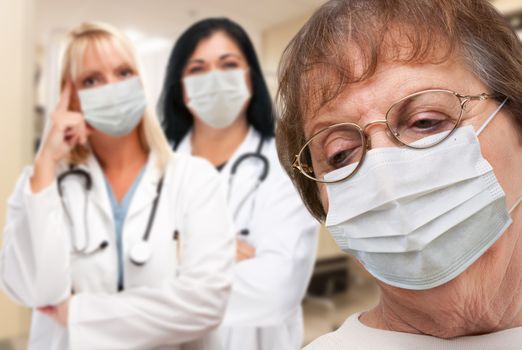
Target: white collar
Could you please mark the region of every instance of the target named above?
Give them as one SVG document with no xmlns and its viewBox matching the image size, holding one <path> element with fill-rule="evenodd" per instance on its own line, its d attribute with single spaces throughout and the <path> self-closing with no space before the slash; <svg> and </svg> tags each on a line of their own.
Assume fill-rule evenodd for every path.
<svg viewBox="0 0 522 350">
<path fill-rule="evenodd" d="M 134 198 L 129 209 L 128 216 L 130 216 L 149 204 L 155 198 L 157 191 L 157 187 L 162 174 L 160 170 L 157 166 L 157 156 L 154 151 L 149 152 L 143 176 L 134 196 Z M 92 181 L 92 192 L 91 199 L 112 219 L 112 210 L 110 205 L 105 183 L 103 171 L 96 157 L 91 153 L 84 164 L 77 165 L 77 167 L 86 171 L 90 174 Z"/>
<path fill-rule="evenodd" d="M 236 160 L 240 156 L 245 153 L 256 152 L 261 136 L 259 132 L 251 125 L 244 139 L 234 152 L 221 172 L 224 173 L 230 173 L 231 166 Z M 192 146 L 191 142 L 192 134 L 192 128 L 180 142 L 176 150 L 178 152 L 188 154 L 192 154 Z"/>
</svg>

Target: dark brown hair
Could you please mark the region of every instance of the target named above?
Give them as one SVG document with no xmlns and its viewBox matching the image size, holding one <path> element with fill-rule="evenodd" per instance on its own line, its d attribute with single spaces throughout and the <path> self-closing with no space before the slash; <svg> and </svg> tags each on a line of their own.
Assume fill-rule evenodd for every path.
<svg viewBox="0 0 522 350">
<path fill-rule="evenodd" d="M 486 0 L 332 0 L 320 7 L 293 39 L 285 50 L 279 69 L 279 81 L 278 102 L 280 113 L 276 131 L 277 147 L 280 160 L 299 192 L 307 208 L 319 220 L 325 220 L 326 214 L 321 203 L 317 184 L 303 176 L 292 167 L 295 156 L 305 142 L 304 121 L 323 105 L 337 96 L 348 85 L 371 77 L 380 62 L 429 63 L 443 62 L 456 54 L 499 98 L 508 97 L 507 109 L 522 123 L 522 47 L 519 39 L 504 17 Z"/>
</svg>

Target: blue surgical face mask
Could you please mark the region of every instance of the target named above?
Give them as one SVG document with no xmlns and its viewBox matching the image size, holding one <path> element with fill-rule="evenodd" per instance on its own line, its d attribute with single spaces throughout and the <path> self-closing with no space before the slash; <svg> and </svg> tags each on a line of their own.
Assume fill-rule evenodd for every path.
<svg viewBox="0 0 522 350">
<path fill-rule="evenodd" d="M 146 108 L 146 100 L 142 85 L 139 77 L 134 77 L 120 82 L 109 84 L 96 88 L 80 90 L 79 95 L 82 111 L 86 121 L 94 128 L 104 133 L 114 136 L 122 136 L 128 134 L 136 127 L 143 116 Z"/>
</svg>

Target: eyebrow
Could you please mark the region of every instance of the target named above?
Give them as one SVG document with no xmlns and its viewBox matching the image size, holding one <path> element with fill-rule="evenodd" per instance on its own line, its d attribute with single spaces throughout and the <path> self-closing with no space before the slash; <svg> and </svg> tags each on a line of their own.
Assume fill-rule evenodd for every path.
<svg viewBox="0 0 522 350">
<path fill-rule="evenodd" d="M 337 117 L 337 118 L 331 115 L 327 114 L 319 117 L 323 118 L 318 122 L 314 124 L 313 123 L 313 127 L 308 129 L 308 131 L 310 131 L 308 135 L 307 134 L 307 129 L 305 127 L 304 132 L 306 141 L 307 141 L 317 133 L 326 128 L 335 124 L 342 123 L 351 123 L 358 124 L 352 121 L 341 120 L 345 117 L 341 116 Z M 317 115 L 313 117 L 311 118 L 313 119 L 318 116 Z"/>
<path fill-rule="evenodd" d="M 77 78 L 81 80 L 82 80 L 88 77 L 89 76 L 100 74 L 101 73 L 97 70 L 89 70 L 85 71 L 80 73 L 82 74 L 78 74 Z"/>
<path fill-rule="evenodd" d="M 307 140 L 317 133 L 325 128 L 338 123 L 352 123 L 364 127 L 360 124 L 361 116 L 354 118 L 347 118 L 348 114 L 336 115 L 331 112 L 329 113 L 316 113 L 308 118 L 308 123 L 312 125 L 312 127 L 307 129 L 303 128 L 306 140 Z M 386 113 L 391 106 L 402 98 L 421 91 L 430 90 L 448 90 L 453 91 L 453 88 L 445 87 L 438 85 L 442 83 L 429 83 L 423 82 L 418 84 L 412 83 L 412 85 L 404 89 L 404 84 L 399 84 L 394 88 L 401 93 L 401 97 L 395 98 L 393 102 L 389 105 L 387 110 L 382 113 Z M 318 119 L 322 119 L 314 123 L 312 122 Z M 310 135 L 307 135 L 307 131 L 310 131 Z"/>
<path fill-rule="evenodd" d="M 119 70 L 125 68 L 130 69 L 134 71 L 136 71 L 136 69 L 130 64 L 126 62 L 120 64 L 113 70 Z"/>
<path fill-rule="evenodd" d="M 242 60 L 244 59 L 238 54 L 232 53 L 226 53 L 220 56 L 219 56 L 218 60 L 222 61 L 230 57 L 232 57 Z M 187 64 L 195 63 L 204 64 L 205 62 L 205 60 L 204 59 L 196 58 L 188 61 Z"/>
<path fill-rule="evenodd" d="M 84 79 L 89 76 L 99 74 L 101 74 L 99 70 L 87 70 L 78 75 L 79 79 Z M 132 71 L 136 72 L 136 69 L 130 64 L 126 62 L 125 62 L 118 65 L 113 69 L 116 71 L 125 68 L 131 69 Z"/>
<path fill-rule="evenodd" d="M 308 124 L 313 127 L 303 129 L 305 136 L 306 140 L 310 139 L 312 136 L 326 128 L 335 124 L 342 123 L 351 123 L 359 125 L 361 118 L 361 116 L 350 117 L 348 113 L 344 112 L 341 113 L 337 110 L 320 113 L 321 107 L 319 110 L 308 118 Z M 309 131 L 309 135 L 307 135 L 307 131 Z"/>
<path fill-rule="evenodd" d="M 238 58 L 238 59 L 242 60 L 242 57 L 240 55 L 233 53 L 228 53 L 221 55 L 219 58 L 219 60 L 223 60 L 230 57 Z"/>
<path fill-rule="evenodd" d="M 198 63 L 202 64 L 206 62 L 205 61 L 201 59 L 192 59 L 187 62 L 188 64 L 193 63 Z"/>
</svg>

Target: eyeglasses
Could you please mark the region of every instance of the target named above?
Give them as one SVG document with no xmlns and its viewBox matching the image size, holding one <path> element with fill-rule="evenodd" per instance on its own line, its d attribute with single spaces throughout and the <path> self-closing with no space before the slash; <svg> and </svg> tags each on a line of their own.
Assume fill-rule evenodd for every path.
<svg viewBox="0 0 522 350">
<path fill-rule="evenodd" d="M 367 151 L 371 146 L 370 140 L 367 136 L 366 129 L 374 124 L 386 124 L 388 132 L 392 139 L 400 145 L 415 149 L 425 149 L 435 146 L 448 138 L 460 123 L 466 105 L 470 100 L 482 101 L 494 96 L 485 93 L 468 97 L 448 90 L 425 90 L 407 96 L 392 105 L 387 112 L 384 120 L 373 121 L 361 127 L 353 123 L 341 123 L 332 125 L 321 130 L 313 135 L 304 145 L 295 157 L 293 167 L 306 177 L 314 181 L 322 183 L 331 183 L 340 182 L 348 179 L 356 173 L 363 163 Z M 334 171 L 348 166 L 351 171 L 335 172 Z"/>
</svg>

